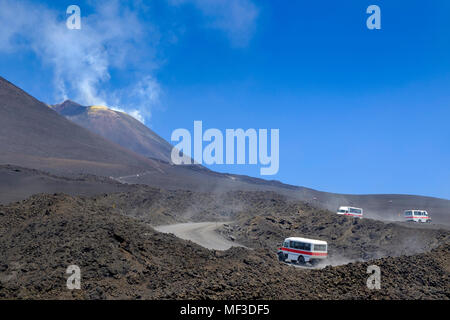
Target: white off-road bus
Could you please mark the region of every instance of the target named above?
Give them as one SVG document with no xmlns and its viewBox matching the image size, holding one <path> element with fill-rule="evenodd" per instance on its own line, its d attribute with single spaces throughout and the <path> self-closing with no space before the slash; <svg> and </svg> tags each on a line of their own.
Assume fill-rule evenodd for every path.
<svg viewBox="0 0 450 320">
<path fill-rule="evenodd" d="M 404 212 L 404 216 L 406 221 L 415 222 L 419 222 L 421 223 L 426 222 L 431 223 L 431 219 L 429 216 L 427 211 L 423 210 L 412 209 L 410 210 L 405 210 Z"/>
<path fill-rule="evenodd" d="M 320 260 L 327 258 L 327 251 L 328 247 L 326 241 L 316 240 L 304 238 L 296 237 L 291 237 L 285 239 L 282 246 L 278 251 L 278 257 L 280 261 L 287 261 L 297 263 L 302 265 L 308 262 L 314 266 Z"/>
<path fill-rule="evenodd" d="M 362 218 L 363 216 L 363 210 L 362 208 L 358 208 L 345 206 L 340 206 L 337 212 L 337 214 L 351 216 L 359 218 Z"/>
</svg>

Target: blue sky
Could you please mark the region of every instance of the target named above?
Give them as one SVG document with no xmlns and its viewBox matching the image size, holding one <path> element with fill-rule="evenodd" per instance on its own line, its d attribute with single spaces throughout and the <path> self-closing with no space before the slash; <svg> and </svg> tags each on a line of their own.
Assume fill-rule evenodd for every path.
<svg viewBox="0 0 450 320">
<path fill-rule="evenodd" d="M 36 2 L 0 0 L 0 74 L 41 100 L 53 104 L 67 97 L 88 105 L 103 103 L 133 114 L 166 139 L 178 128 L 193 130 L 193 120 L 202 120 L 204 128 L 255 128 L 280 129 L 280 169 L 277 175 L 269 177 L 286 183 L 339 193 L 395 193 L 428 195 L 450 199 L 450 130 L 448 125 L 450 114 L 450 1 L 322 1 L 178 0 L 130 1 L 125 4 L 112 1 L 48 1 Z M 82 30 L 65 30 L 66 7 L 75 3 L 81 7 Z M 381 8 L 381 30 L 367 30 L 365 9 L 373 3 Z M 219 171 L 259 176 L 259 166 L 239 165 L 216 165 L 209 168 Z"/>
</svg>

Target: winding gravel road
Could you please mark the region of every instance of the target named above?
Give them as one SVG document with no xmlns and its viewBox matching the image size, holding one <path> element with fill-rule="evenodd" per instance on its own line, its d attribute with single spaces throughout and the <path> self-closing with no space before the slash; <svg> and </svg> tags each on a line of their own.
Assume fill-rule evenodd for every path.
<svg viewBox="0 0 450 320">
<path fill-rule="evenodd" d="M 239 244 L 228 240 L 215 231 L 225 223 L 217 222 L 202 222 L 200 223 L 183 223 L 154 227 L 154 229 L 160 232 L 173 234 L 178 237 L 185 240 L 189 240 L 209 249 L 220 250 L 226 250 L 234 246 L 243 246 Z"/>
</svg>

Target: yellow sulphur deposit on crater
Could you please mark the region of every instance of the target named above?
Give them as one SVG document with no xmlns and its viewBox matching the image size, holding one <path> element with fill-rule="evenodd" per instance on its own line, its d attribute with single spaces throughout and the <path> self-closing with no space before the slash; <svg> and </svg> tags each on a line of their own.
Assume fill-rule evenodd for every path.
<svg viewBox="0 0 450 320">
<path fill-rule="evenodd" d="M 106 106 L 91 106 L 89 107 L 90 111 L 92 111 L 109 110 Z"/>
</svg>

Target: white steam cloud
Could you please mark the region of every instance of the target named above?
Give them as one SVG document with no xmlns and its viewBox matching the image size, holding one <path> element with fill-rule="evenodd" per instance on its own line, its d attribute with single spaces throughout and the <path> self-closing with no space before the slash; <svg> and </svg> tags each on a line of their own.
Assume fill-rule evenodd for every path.
<svg viewBox="0 0 450 320">
<path fill-rule="evenodd" d="M 158 82 L 152 76 L 147 76 L 138 81 L 130 88 L 126 88 L 122 90 L 116 90 L 114 94 L 111 97 L 112 104 L 109 105 L 111 109 L 122 112 L 125 112 L 141 122 L 145 124 L 145 119 L 149 119 L 151 116 L 151 110 L 153 106 L 159 104 L 161 93 L 161 88 Z M 122 101 L 140 101 L 140 108 L 138 109 L 131 107 L 126 110 L 120 107 Z"/>
<path fill-rule="evenodd" d="M 31 1 L 0 0 L 0 53 L 12 54 L 31 50 L 44 66 L 52 72 L 55 91 L 55 103 L 69 98 L 83 105 L 103 105 L 126 112 L 142 122 L 150 119 L 152 108 L 160 103 L 161 88 L 153 73 L 160 66 L 155 56 L 162 35 L 156 26 L 151 25 L 147 16 L 144 21 L 139 12 L 148 13 L 148 7 L 141 0 L 122 2 L 116 0 L 90 1 L 89 8 L 81 6 L 81 30 L 71 30 L 66 27 L 66 8 L 57 11 Z M 169 6 L 187 4 L 191 4 L 203 13 L 208 26 L 226 33 L 234 45 L 245 46 L 253 33 L 258 10 L 251 0 L 166 0 Z M 111 74 L 125 75 L 120 83 Z M 166 34 L 173 34 L 171 29 Z"/>
<path fill-rule="evenodd" d="M 143 121 L 150 116 L 151 106 L 159 102 L 160 91 L 159 86 L 155 79 L 148 75 L 137 75 L 132 81 L 137 84 L 126 87 L 127 92 L 119 95 L 106 89 L 111 78 L 110 69 L 126 69 L 130 66 L 141 64 L 143 57 L 153 59 L 150 54 L 159 41 L 157 32 L 150 33 L 134 11 L 116 1 L 106 1 L 96 2 L 94 14 L 86 15 L 81 10 L 82 22 L 82 30 L 69 30 L 65 24 L 67 17 L 60 12 L 56 12 L 44 6 L 29 2 L 19 2 L 8 0 L 0 0 L 0 25 L 2 30 L 0 34 L 0 51 L 12 53 L 18 50 L 32 50 L 41 61 L 52 69 L 57 101 L 70 98 L 84 105 L 118 105 L 120 109 Z"/>
</svg>

